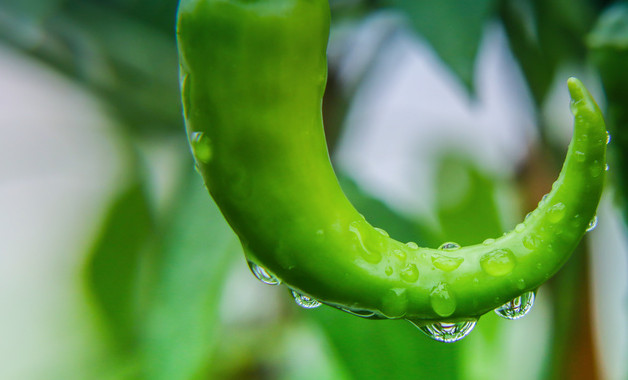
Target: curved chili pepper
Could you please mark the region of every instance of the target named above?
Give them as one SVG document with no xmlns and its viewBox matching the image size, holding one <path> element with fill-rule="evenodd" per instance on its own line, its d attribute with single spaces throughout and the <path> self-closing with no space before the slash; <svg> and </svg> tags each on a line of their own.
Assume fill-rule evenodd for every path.
<svg viewBox="0 0 628 380">
<path fill-rule="evenodd" d="M 561 172 L 551 191 L 525 221 L 504 236 L 465 248 L 449 243 L 438 249 L 420 248 L 415 244 L 395 241 L 384 231 L 370 225 L 349 202 L 339 186 L 328 157 L 322 125 L 321 105 L 327 73 L 326 56 L 330 16 L 327 0 L 182 0 L 177 18 L 181 68 L 181 85 L 186 123 L 196 163 L 211 195 L 240 239 L 256 275 L 268 283 L 286 283 L 304 307 L 316 306 L 319 301 L 368 318 L 406 318 L 433 336 L 443 337 L 450 330 L 470 331 L 479 316 L 538 288 L 564 264 L 594 218 L 605 176 L 607 131 L 596 103 L 580 81 L 571 77 L 568 82 L 575 122 L 574 136 Z"/>
</svg>

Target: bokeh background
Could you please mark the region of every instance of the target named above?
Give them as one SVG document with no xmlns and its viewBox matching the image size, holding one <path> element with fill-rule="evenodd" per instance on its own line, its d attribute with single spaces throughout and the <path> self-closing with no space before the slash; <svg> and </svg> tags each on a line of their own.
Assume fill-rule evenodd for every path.
<svg viewBox="0 0 628 380">
<path fill-rule="evenodd" d="M 568 263 L 551 281 L 539 289 L 534 309 L 522 320 L 506 321 L 489 312 L 466 339 L 454 344 L 435 343 L 405 321 L 366 321 L 325 306 L 310 311 L 297 307 L 284 286 L 265 286 L 252 277 L 237 241 L 196 175 L 184 132 L 179 99 L 175 34 L 176 0 L 2 0 L 0 12 L 0 380 L 148 379 L 152 380 L 229 379 L 467 379 L 628 379 L 628 236 L 626 231 L 628 163 L 628 3 L 598 0 L 331 0 L 333 22 L 329 50 L 330 75 L 323 108 L 331 157 L 346 194 L 371 223 L 387 230 L 395 238 L 437 248 L 444 241 L 473 244 L 513 228 L 550 188 L 557 175 L 572 132 L 566 78 L 581 77 L 605 111 L 611 133 L 609 178 L 598 214 L 598 227 L 586 236 Z"/>
</svg>

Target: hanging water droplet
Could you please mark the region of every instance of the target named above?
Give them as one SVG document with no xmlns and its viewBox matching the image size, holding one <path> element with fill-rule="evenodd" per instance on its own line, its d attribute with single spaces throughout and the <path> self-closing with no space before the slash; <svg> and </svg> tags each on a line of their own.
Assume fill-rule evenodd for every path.
<svg viewBox="0 0 628 380">
<path fill-rule="evenodd" d="M 208 163 L 211 159 L 212 156 L 211 143 L 208 137 L 202 132 L 193 132 L 190 136 L 190 144 L 194 155 L 197 160 L 204 163 Z"/>
<path fill-rule="evenodd" d="M 441 244 L 438 249 L 441 250 L 448 250 L 450 251 L 460 249 L 461 247 L 460 245 L 454 242 L 446 242 L 442 244 Z"/>
<path fill-rule="evenodd" d="M 480 259 L 480 264 L 482 269 L 488 274 L 495 277 L 507 275 L 507 274 L 511 273 L 514 268 L 516 263 L 516 259 L 513 253 L 510 249 L 504 248 L 494 250 L 484 255 Z"/>
<path fill-rule="evenodd" d="M 415 250 L 419 248 L 417 244 L 414 242 L 409 242 L 405 244 L 411 249 L 415 249 Z"/>
<path fill-rule="evenodd" d="M 606 131 L 606 144 L 608 145 L 611 141 L 611 136 L 609 132 L 610 131 Z"/>
<path fill-rule="evenodd" d="M 292 290 L 291 292 L 297 305 L 307 309 L 317 308 L 317 307 L 321 306 L 321 303 L 315 299 Z"/>
<path fill-rule="evenodd" d="M 386 237 L 389 237 L 389 234 L 383 229 L 376 227 L 374 227 L 375 230 L 382 235 Z"/>
<path fill-rule="evenodd" d="M 469 321 L 453 322 L 437 322 L 426 325 L 420 325 L 412 321 L 409 321 L 413 324 L 421 331 L 431 338 L 439 342 L 450 343 L 458 341 L 464 338 L 472 331 L 476 324 L 477 320 L 467 320 Z"/>
<path fill-rule="evenodd" d="M 277 285 L 281 283 L 281 281 L 264 268 L 258 265 L 251 261 L 248 261 L 249 268 L 256 278 L 265 284 L 272 285 Z"/>
<path fill-rule="evenodd" d="M 594 216 L 587 225 L 586 232 L 589 232 L 595 229 L 598 223 L 598 219 L 597 215 L 594 215 Z"/>
<path fill-rule="evenodd" d="M 434 254 L 431 258 L 433 265 L 437 268 L 445 272 L 450 272 L 456 269 L 461 265 L 465 258 L 459 257 L 450 257 L 438 254 Z"/>
<path fill-rule="evenodd" d="M 483 241 L 483 245 L 489 245 L 493 244 L 496 240 L 492 238 L 489 238 Z"/>
<path fill-rule="evenodd" d="M 518 224 L 517 224 L 515 228 L 515 232 L 519 233 L 524 231 L 525 229 L 525 225 L 521 223 L 520 223 Z"/>
<path fill-rule="evenodd" d="M 605 164 L 605 171 L 609 171 L 609 165 L 607 164 Z"/>
<path fill-rule="evenodd" d="M 495 310 L 498 315 L 504 318 L 512 320 L 518 319 L 526 315 L 531 310 L 534 303 L 535 296 L 534 292 L 530 291 L 525 293 L 518 297 L 506 303 Z"/>
</svg>

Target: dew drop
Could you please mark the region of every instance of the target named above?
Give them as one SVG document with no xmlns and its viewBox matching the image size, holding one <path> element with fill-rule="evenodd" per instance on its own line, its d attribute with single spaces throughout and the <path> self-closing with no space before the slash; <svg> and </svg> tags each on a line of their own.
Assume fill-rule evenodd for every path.
<svg viewBox="0 0 628 380">
<path fill-rule="evenodd" d="M 272 285 L 277 285 L 281 283 L 281 281 L 268 271 L 264 268 L 258 265 L 251 261 L 248 261 L 249 268 L 256 278 L 265 284 Z"/>
<path fill-rule="evenodd" d="M 464 338 L 472 331 L 476 324 L 477 320 L 467 320 L 469 321 L 453 322 L 437 322 L 426 325 L 420 325 L 412 321 L 409 321 L 413 324 L 421 331 L 429 337 L 439 342 L 450 343 L 458 341 Z"/>
<path fill-rule="evenodd" d="M 525 229 L 525 225 L 522 223 L 520 223 L 516 225 L 515 230 L 518 233 L 523 232 Z"/>
<path fill-rule="evenodd" d="M 498 315 L 504 318 L 512 320 L 518 319 L 524 317 L 531 310 L 534 303 L 535 296 L 534 292 L 530 291 L 504 304 L 495 310 Z"/>
<path fill-rule="evenodd" d="M 399 318 L 404 316 L 407 309 L 408 301 L 405 288 L 392 288 L 387 291 L 383 297 L 381 307 L 381 311 L 386 317 L 391 318 Z"/>
<path fill-rule="evenodd" d="M 548 214 L 548 220 L 552 223 L 557 223 L 564 217 L 565 213 L 566 207 L 562 202 L 558 202 L 549 208 L 547 212 Z"/>
<path fill-rule="evenodd" d="M 604 169 L 604 165 L 597 160 L 595 160 L 592 164 L 590 168 L 590 172 L 591 176 L 595 178 L 599 176 L 603 171 Z"/>
<path fill-rule="evenodd" d="M 497 277 L 506 275 L 512 272 L 516 263 L 516 259 L 513 253 L 510 249 L 504 248 L 494 250 L 484 255 L 480 259 L 480 264 L 483 270 L 489 275 Z"/>
<path fill-rule="evenodd" d="M 448 242 L 441 244 L 438 249 L 441 250 L 447 250 L 451 251 L 460 249 L 461 247 L 460 245 L 454 242 Z"/>
<path fill-rule="evenodd" d="M 570 109 L 571 113 L 575 116 L 577 113 L 577 106 L 576 102 L 572 101 L 570 101 Z"/>
<path fill-rule="evenodd" d="M 321 303 L 315 299 L 292 290 L 291 292 L 297 305 L 307 309 L 317 308 L 317 307 L 321 306 Z"/>
<path fill-rule="evenodd" d="M 598 223 L 598 219 L 597 215 L 594 215 L 594 216 L 587 225 L 586 232 L 589 232 L 595 229 Z"/>
<path fill-rule="evenodd" d="M 431 257 L 433 265 L 437 268 L 445 272 L 450 272 L 456 269 L 461 265 L 465 258 L 459 257 L 450 257 L 442 255 L 436 254 Z"/>
<path fill-rule="evenodd" d="M 575 153 L 575 157 L 576 161 L 580 162 L 584 162 L 586 158 L 586 157 L 585 153 L 580 151 L 576 151 Z"/>
<path fill-rule="evenodd" d="M 432 308 L 439 316 L 444 317 L 450 316 L 455 311 L 456 307 L 456 301 L 450 293 L 447 284 L 441 282 L 433 288 L 430 294 L 430 301 Z"/>
<path fill-rule="evenodd" d="M 605 164 L 605 171 L 609 171 L 609 165 L 607 164 Z"/>
<path fill-rule="evenodd" d="M 546 195 L 543 195 L 542 199 L 538 202 L 538 205 L 539 207 L 544 205 L 548 197 L 548 194 L 544 194 Z"/>
<path fill-rule="evenodd" d="M 405 244 L 411 249 L 415 249 L 415 250 L 419 248 L 417 244 L 414 242 L 409 242 Z"/>
<path fill-rule="evenodd" d="M 516 281 L 518 282 L 516 284 L 517 288 L 521 290 L 525 289 L 526 285 L 525 279 L 521 278 L 520 279 Z"/>
<path fill-rule="evenodd" d="M 408 264 L 401 270 L 400 275 L 403 280 L 407 282 L 413 283 L 417 281 L 419 276 L 419 272 L 415 264 Z"/>
<path fill-rule="evenodd" d="M 350 224 L 349 229 L 354 235 L 360 246 L 359 253 L 364 259 L 366 261 L 372 264 L 376 264 L 380 262 L 382 258 L 381 254 L 379 250 L 378 242 L 381 238 L 378 236 L 372 236 L 372 231 L 369 235 L 369 229 L 360 229 L 360 224 L 368 225 L 365 221 L 359 222 L 355 221 Z"/>
<path fill-rule="evenodd" d="M 526 221 L 532 216 L 532 212 L 528 212 L 530 213 L 527 213 L 524 219 L 524 221 Z"/>
<path fill-rule="evenodd" d="M 380 228 L 374 227 L 375 230 L 382 235 L 386 237 L 389 237 L 389 234 L 385 230 Z"/>
<path fill-rule="evenodd" d="M 538 235 L 532 234 L 528 234 L 530 235 L 525 236 L 522 241 L 523 246 L 528 249 L 533 250 L 537 248 L 541 241 Z"/>
<path fill-rule="evenodd" d="M 401 261 L 405 260 L 407 256 L 406 252 L 403 251 L 398 249 L 394 249 L 396 250 L 393 250 L 393 255 L 400 259 Z"/>
<path fill-rule="evenodd" d="M 211 159 L 212 155 L 211 144 L 209 138 L 202 132 L 193 132 L 190 136 L 190 144 L 192 148 L 193 153 L 197 160 L 204 163 L 208 163 Z"/>
<path fill-rule="evenodd" d="M 483 241 L 483 245 L 489 245 L 493 244 L 496 240 L 492 238 L 489 238 Z"/>
<path fill-rule="evenodd" d="M 606 144 L 608 145 L 611 141 L 611 136 L 609 132 L 610 131 L 606 131 Z"/>
<path fill-rule="evenodd" d="M 387 268 L 386 266 L 385 273 L 387 276 L 391 276 L 393 273 L 394 272 L 392 267 L 388 266 Z"/>
</svg>

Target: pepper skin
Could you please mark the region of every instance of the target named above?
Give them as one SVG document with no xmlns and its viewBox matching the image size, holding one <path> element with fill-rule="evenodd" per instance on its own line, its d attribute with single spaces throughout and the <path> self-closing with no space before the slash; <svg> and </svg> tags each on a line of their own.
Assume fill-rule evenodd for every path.
<svg viewBox="0 0 628 380">
<path fill-rule="evenodd" d="M 504 236 L 471 246 L 437 249 L 423 248 L 393 240 L 382 230 L 372 227 L 353 207 L 341 191 L 329 160 L 322 124 L 321 106 L 326 78 L 326 53 L 330 16 L 327 0 L 182 0 L 178 15 L 178 39 L 180 55 L 182 96 L 187 129 L 196 162 L 210 193 L 242 243 L 248 259 L 269 271 L 292 289 L 329 305 L 378 318 L 405 318 L 420 326 L 439 321 L 455 322 L 473 319 L 528 291 L 533 291 L 560 269 L 576 246 L 594 217 L 605 177 L 607 132 L 599 109 L 581 82 L 572 77 L 568 82 L 575 122 L 574 135 L 561 173 L 553 189 L 526 221 Z"/>
</svg>

